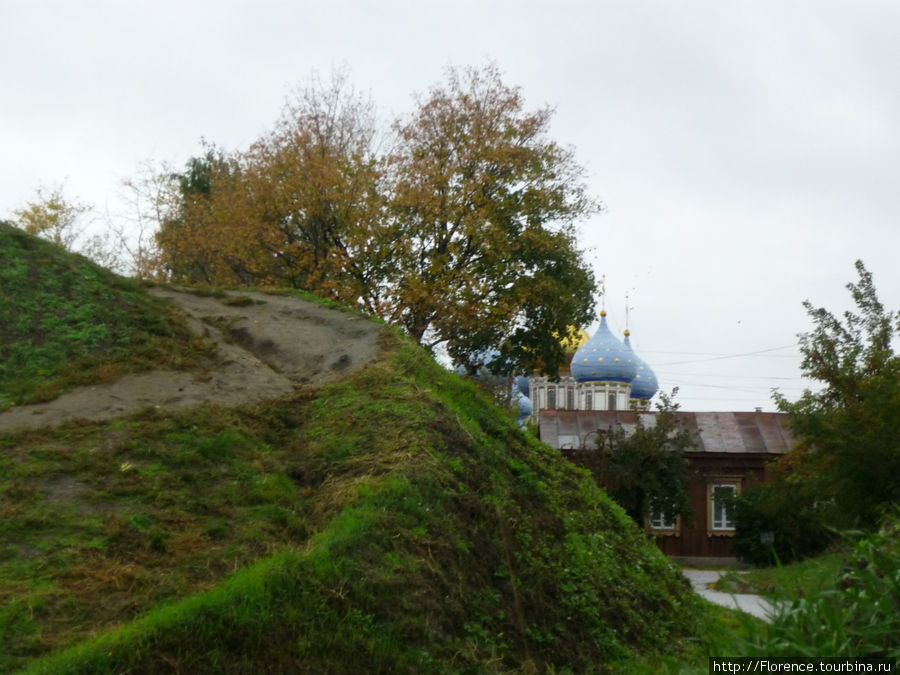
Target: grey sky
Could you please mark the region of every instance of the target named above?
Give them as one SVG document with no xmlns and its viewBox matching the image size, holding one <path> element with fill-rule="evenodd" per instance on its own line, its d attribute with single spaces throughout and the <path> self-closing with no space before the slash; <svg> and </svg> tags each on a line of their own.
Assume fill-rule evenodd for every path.
<svg viewBox="0 0 900 675">
<path fill-rule="evenodd" d="M 607 211 L 582 226 L 583 241 L 598 274 L 607 275 L 607 306 L 614 330 L 624 330 L 625 292 L 631 293 L 633 346 L 656 371 L 664 388 L 680 386 L 679 400 L 687 410 L 773 409 L 768 392 L 774 386 L 793 396 L 801 389 L 795 335 L 811 327 L 800 303 L 806 298 L 839 313 L 849 305 L 844 285 L 854 279 L 853 261 L 861 257 L 873 273 L 884 304 L 900 307 L 900 45 L 900 4 L 892 1 L 800 2 L 468 2 L 273 2 L 222 0 L 215 2 L 63 2 L 0 0 L 0 218 L 23 204 L 39 185 L 66 184 L 66 194 L 114 209 L 117 184 L 147 158 L 181 164 L 199 151 L 201 136 L 230 150 L 244 147 L 273 123 L 291 86 L 345 63 L 356 86 L 370 91 L 387 119 L 412 109 L 412 94 L 441 79 L 443 66 L 497 62 L 510 84 L 520 85 L 530 106 L 554 105 L 553 137 L 574 147 Z"/>
</svg>

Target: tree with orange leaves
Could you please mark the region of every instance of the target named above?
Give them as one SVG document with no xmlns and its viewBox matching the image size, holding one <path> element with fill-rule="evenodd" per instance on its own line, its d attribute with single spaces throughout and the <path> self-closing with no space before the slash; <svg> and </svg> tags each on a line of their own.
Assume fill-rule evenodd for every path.
<svg viewBox="0 0 900 675">
<path fill-rule="evenodd" d="M 371 243 L 384 221 L 380 217 L 383 191 L 379 187 L 382 160 L 374 151 L 375 124 L 372 103 L 349 87 L 345 73 L 337 73 L 327 86 L 316 79 L 307 87 L 294 91 L 274 129 L 257 140 L 248 150 L 229 154 L 210 146 L 202 157 L 192 159 L 178 181 L 181 207 L 176 217 L 163 224 L 159 237 L 163 265 L 173 280 L 224 285 L 255 285 L 300 288 L 378 312 L 377 298 L 369 292 Z"/>
<path fill-rule="evenodd" d="M 182 209 L 159 233 L 163 264 L 174 281 L 231 285 L 269 285 L 301 288 L 360 307 L 404 329 L 417 341 L 431 348 L 443 344 L 456 363 L 473 364 L 490 346 L 497 349 L 489 367 L 498 373 L 541 364 L 548 373 L 565 358 L 557 336 L 591 320 L 594 278 L 576 245 L 574 223 L 600 209 L 586 193 L 582 170 L 572 152 L 549 139 L 551 108 L 527 111 L 520 89 L 505 85 L 496 66 L 447 71 L 445 82 L 432 88 L 411 116 L 395 123 L 392 152 L 378 153 L 373 105 L 347 85 L 345 74 L 338 74 L 327 88 L 317 81 L 296 93 L 275 128 L 244 152 L 229 155 L 213 149 L 191 162 L 179 181 Z"/>
<path fill-rule="evenodd" d="M 445 343 L 454 362 L 471 365 L 491 346 L 498 350 L 488 367 L 498 373 L 541 363 L 550 371 L 565 358 L 556 335 L 567 335 L 573 325 L 585 325 L 592 318 L 594 278 L 576 245 L 574 222 L 600 209 L 585 191 L 582 168 L 574 159 L 572 150 L 558 145 L 547 137 L 552 109 L 526 110 L 521 90 L 504 84 L 496 65 L 482 68 L 447 69 L 445 82 L 432 88 L 409 119 L 395 124 L 400 149 L 394 166 L 392 212 L 402 230 L 397 276 L 392 284 L 390 322 L 400 324 L 416 339 L 427 344 Z"/>
</svg>

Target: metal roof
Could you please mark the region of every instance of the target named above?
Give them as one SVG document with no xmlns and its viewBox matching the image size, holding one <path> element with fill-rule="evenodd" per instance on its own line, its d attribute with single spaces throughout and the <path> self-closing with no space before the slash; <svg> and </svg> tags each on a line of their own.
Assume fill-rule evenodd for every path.
<svg viewBox="0 0 900 675">
<path fill-rule="evenodd" d="M 793 441 L 788 424 L 788 415 L 781 413 L 747 412 L 680 412 L 676 414 L 683 425 L 692 433 L 696 446 L 695 452 L 784 454 L 791 446 Z M 543 441 L 556 448 L 595 448 L 597 434 L 609 432 L 620 425 L 626 429 L 634 429 L 638 414 L 647 427 L 656 423 L 655 412 L 562 410 L 545 410 L 540 411 L 540 436 Z"/>
</svg>

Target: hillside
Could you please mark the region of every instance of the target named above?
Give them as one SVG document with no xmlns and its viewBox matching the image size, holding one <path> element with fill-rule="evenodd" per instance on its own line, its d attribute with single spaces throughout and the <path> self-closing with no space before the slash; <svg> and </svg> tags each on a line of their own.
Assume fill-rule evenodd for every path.
<svg viewBox="0 0 900 675">
<path fill-rule="evenodd" d="M 0 431 L 0 670 L 55 673 L 258 672 L 606 672 L 633 655 L 671 649 L 679 637 L 693 632 L 700 611 L 684 580 L 585 473 L 522 431 L 471 384 L 448 372 L 416 345 L 377 324 L 363 341 L 374 346 L 370 358 L 336 352 L 308 366 L 311 379 L 272 360 L 289 343 L 267 345 L 261 332 L 248 341 L 233 319 L 210 321 L 206 303 L 264 311 L 267 298 L 204 297 L 157 289 L 156 296 L 59 252 L 48 258 L 43 243 L 0 229 L 0 252 L 15 238 L 32 284 L 12 284 L 2 276 L 3 296 L 25 312 L 42 306 L 30 293 L 54 287 L 56 275 L 93 275 L 94 290 L 112 307 L 128 298 L 171 327 L 145 338 L 170 355 L 198 341 L 194 316 L 204 315 L 211 329 L 190 372 L 202 382 L 227 365 L 226 348 L 237 347 L 261 360 L 255 368 L 281 371 L 294 385 L 272 399 L 178 407 L 154 405 L 127 416 Z M 118 358 L 116 382 L 148 367 L 145 359 L 131 363 L 111 339 L 99 345 L 72 335 L 62 348 L 102 367 L 105 358 Z M 23 392 L 46 375 L 26 364 L 11 381 Z M 37 342 L 53 340 L 32 316 L 17 319 Z M 307 308 L 302 299 L 275 296 L 272 306 Z M 72 312 L 82 311 L 79 293 L 65 296 Z M 359 322 L 352 313 L 323 310 Z M 133 325 L 123 319 L 124 336 Z"/>
<path fill-rule="evenodd" d="M 13 405 L 50 400 L 73 386 L 113 380 L 124 373 L 159 368 L 198 370 L 205 366 L 211 345 L 191 337 L 182 318 L 172 305 L 156 300 L 145 293 L 137 282 L 122 278 L 0 221 L 0 367 L 0 411 Z"/>
</svg>

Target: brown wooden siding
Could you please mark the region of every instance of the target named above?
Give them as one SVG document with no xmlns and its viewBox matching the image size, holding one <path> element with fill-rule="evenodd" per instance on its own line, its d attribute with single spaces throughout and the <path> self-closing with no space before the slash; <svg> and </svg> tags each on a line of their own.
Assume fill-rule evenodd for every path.
<svg viewBox="0 0 900 675">
<path fill-rule="evenodd" d="M 774 457 L 763 453 L 685 453 L 695 474 L 688 488 L 694 513 L 692 520 L 683 519 L 676 535 L 667 535 L 650 533 L 665 554 L 672 556 L 709 557 L 733 557 L 733 535 L 722 533 L 711 533 L 708 525 L 710 516 L 708 496 L 710 485 L 719 479 L 738 478 L 741 491 L 753 480 L 764 481 L 766 477 L 766 466 Z"/>
<path fill-rule="evenodd" d="M 767 466 L 790 448 L 792 441 L 786 415 L 779 413 L 721 412 L 679 413 L 679 420 L 691 434 L 697 449 L 685 454 L 694 473 L 689 489 L 694 512 L 691 521 L 680 522 L 675 533 L 665 534 L 648 530 L 666 554 L 674 556 L 697 557 L 733 557 L 733 535 L 709 529 L 709 486 L 718 479 L 726 479 L 744 489 L 754 480 L 765 482 L 768 478 Z M 550 410 L 541 412 L 540 437 L 547 443 L 562 450 L 573 461 L 587 467 L 596 473 L 602 473 L 602 453 L 596 441 L 620 424 L 625 429 L 634 428 L 638 414 L 648 423 L 652 423 L 653 413 L 636 413 L 631 411 L 577 411 Z"/>
</svg>

